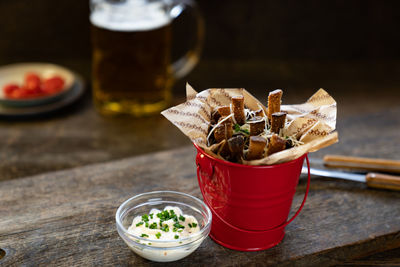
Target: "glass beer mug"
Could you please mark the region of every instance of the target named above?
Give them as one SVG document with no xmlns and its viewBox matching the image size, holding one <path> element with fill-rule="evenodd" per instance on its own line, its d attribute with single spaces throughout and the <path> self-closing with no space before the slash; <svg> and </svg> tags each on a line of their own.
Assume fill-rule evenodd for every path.
<svg viewBox="0 0 400 267">
<path fill-rule="evenodd" d="M 97 110 L 102 114 L 130 114 L 136 116 L 148 115 L 159 112 L 167 106 L 171 98 L 171 91 L 174 80 L 182 77 L 192 70 L 197 63 L 202 48 L 204 25 L 203 20 L 194 2 L 190 0 L 90 0 L 91 10 L 90 16 L 92 39 L 92 82 L 94 103 Z M 172 23 L 185 9 L 196 17 L 197 42 L 186 54 L 175 62 L 171 61 Z"/>
</svg>

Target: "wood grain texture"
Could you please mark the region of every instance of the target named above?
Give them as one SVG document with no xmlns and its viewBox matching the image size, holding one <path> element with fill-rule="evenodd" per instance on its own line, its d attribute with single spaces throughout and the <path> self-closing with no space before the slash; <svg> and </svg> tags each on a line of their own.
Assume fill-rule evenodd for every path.
<svg viewBox="0 0 400 267">
<path fill-rule="evenodd" d="M 351 169 L 361 171 L 370 171 L 396 173 L 400 173 L 400 160 L 393 160 L 374 158 L 369 158 L 357 157 L 338 155 L 325 155 L 323 159 L 325 166 L 331 168 L 340 168 Z"/>
<path fill-rule="evenodd" d="M 235 266 L 240 265 L 253 266 L 278 264 L 283 266 L 328 265 L 338 264 L 382 250 L 400 247 L 400 200 L 398 192 L 366 189 L 364 184 L 334 180 L 312 179 L 310 194 L 304 209 L 297 219 L 286 228 L 286 235 L 282 243 L 272 249 L 260 252 L 237 252 L 218 245 L 208 238 L 194 253 L 180 261 L 170 264 L 156 264 L 143 259 L 131 252 L 117 234 L 114 217 L 117 208 L 125 199 L 142 192 L 167 189 L 181 191 L 200 197 L 196 179 L 194 158 L 195 150 L 191 146 L 182 149 L 163 152 L 106 163 L 93 165 L 26 178 L 0 182 L 0 248 L 6 251 L 5 257 L 0 260 L 0 265 L 9 266 L 36 266 L 40 265 L 73 266 L 173 266 L 177 264 L 181 266 Z M 303 197 L 306 183 L 304 176 L 300 181 L 294 201 L 293 210 L 297 208 Z"/>
</svg>

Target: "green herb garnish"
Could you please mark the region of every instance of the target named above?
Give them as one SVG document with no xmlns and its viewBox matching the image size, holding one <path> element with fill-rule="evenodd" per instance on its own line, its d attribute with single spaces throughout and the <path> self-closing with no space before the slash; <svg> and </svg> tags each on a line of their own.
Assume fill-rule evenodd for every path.
<svg viewBox="0 0 400 267">
<path fill-rule="evenodd" d="M 148 228 L 149 227 L 149 223 L 147 221 L 145 224 L 146 225 L 144 226 Z"/>
<path fill-rule="evenodd" d="M 240 131 L 249 135 L 251 133 L 246 129 L 240 129 Z"/>
<path fill-rule="evenodd" d="M 140 227 L 138 226 L 143 225 L 143 221 L 138 223 L 137 222 L 136 227 Z"/>
<path fill-rule="evenodd" d="M 155 236 L 157 237 L 158 240 L 161 236 L 161 233 L 159 232 L 157 232 Z"/>
<path fill-rule="evenodd" d="M 234 127 L 235 132 L 242 132 L 248 135 L 251 133 L 246 129 L 241 129 L 240 125 L 239 124 L 235 124 Z"/>
<path fill-rule="evenodd" d="M 181 215 L 179 216 L 179 220 L 184 221 L 185 221 L 185 217 Z"/>
<path fill-rule="evenodd" d="M 169 232 L 169 226 L 167 224 L 163 224 L 165 225 L 160 229 L 165 232 Z"/>
<path fill-rule="evenodd" d="M 163 211 L 157 214 L 157 217 L 161 219 L 159 220 L 165 221 L 169 219 L 170 219 L 170 215 L 168 211 L 166 210 L 164 211 Z"/>
<path fill-rule="evenodd" d="M 183 228 L 186 228 L 182 225 L 178 223 L 175 223 L 173 226 L 177 228 L 185 229 Z"/>
<path fill-rule="evenodd" d="M 141 234 L 141 237 L 150 237 L 146 234 Z"/>
<path fill-rule="evenodd" d="M 152 245 L 152 243 L 148 243 L 148 245 Z"/>
<path fill-rule="evenodd" d="M 173 230 L 173 232 L 176 232 L 177 230 L 178 229 L 174 227 Z"/>
<path fill-rule="evenodd" d="M 149 218 L 147 214 L 143 214 L 145 215 L 142 215 L 142 219 L 144 222 L 148 222 L 149 220 Z"/>
<path fill-rule="evenodd" d="M 235 124 L 234 126 L 234 130 L 237 132 L 241 131 L 240 130 L 240 125 L 239 124 Z"/>
<path fill-rule="evenodd" d="M 193 228 L 197 227 L 197 224 L 193 222 L 194 223 L 190 223 L 187 225 L 191 228 Z"/>
<path fill-rule="evenodd" d="M 157 229 L 157 223 L 153 222 L 155 223 L 153 223 L 148 227 L 151 229 Z"/>
<path fill-rule="evenodd" d="M 177 235 L 174 236 L 175 239 L 179 239 L 179 236 Z"/>
<path fill-rule="evenodd" d="M 153 213 L 152 213 L 149 215 L 152 220 L 153 218 Z"/>
</svg>

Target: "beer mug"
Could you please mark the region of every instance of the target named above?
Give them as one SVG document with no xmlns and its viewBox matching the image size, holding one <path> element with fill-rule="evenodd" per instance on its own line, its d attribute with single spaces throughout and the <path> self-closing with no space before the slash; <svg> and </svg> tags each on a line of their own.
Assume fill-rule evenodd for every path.
<svg viewBox="0 0 400 267">
<path fill-rule="evenodd" d="M 189 73 L 197 63 L 202 47 L 204 27 L 204 22 L 194 2 L 190 0 L 90 0 L 91 10 L 90 16 L 92 40 L 92 82 L 94 105 L 101 114 L 130 114 L 136 116 L 148 115 L 159 112 L 167 106 L 171 98 L 173 81 Z M 171 61 L 172 27 L 172 22 L 186 9 L 196 18 L 196 26 L 195 30 L 197 41 L 187 53 L 175 62 Z"/>
</svg>

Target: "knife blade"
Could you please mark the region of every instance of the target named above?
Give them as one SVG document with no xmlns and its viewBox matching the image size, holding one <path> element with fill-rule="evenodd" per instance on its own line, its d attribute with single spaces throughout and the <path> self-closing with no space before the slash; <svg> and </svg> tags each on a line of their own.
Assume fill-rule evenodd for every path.
<svg viewBox="0 0 400 267">
<path fill-rule="evenodd" d="M 310 168 L 310 174 L 325 177 L 333 178 L 337 178 L 359 182 L 366 183 L 368 187 L 378 188 L 383 189 L 387 189 L 400 191 L 400 176 L 396 176 L 370 172 L 365 175 L 360 174 L 341 171 L 321 170 L 323 169 Z M 308 174 L 308 170 L 307 167 L 303 166 L 302 171 L 303 174 Z"/>
</svg>

